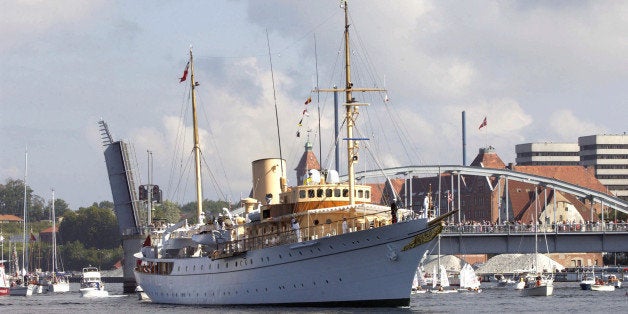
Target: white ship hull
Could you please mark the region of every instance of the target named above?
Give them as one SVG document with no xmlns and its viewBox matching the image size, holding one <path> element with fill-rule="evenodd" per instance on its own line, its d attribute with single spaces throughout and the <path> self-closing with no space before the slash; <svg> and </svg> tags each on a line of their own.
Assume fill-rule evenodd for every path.
<svg viewBox="0 0 628 314">
<path fill-rule="evenodd" d="M 247 252 L 241 256 L 213 260 L 209 257 L 174 258 L 168 259 L 142 258 L 146 262 L 174 262 L 171 274 L 165 275 L 135 271 L 136 281 L 154 303 L 225 305 L 289 305 L 330 306 L 349 305 L 372 306 L 408 306 L 413 277 L 421 256 L 441 230 L 440 224 L 427 229 L 427 220 L 421 219 L 402 222 L 382 227 L 304 242 L 276 246 Z"/>
</svg>

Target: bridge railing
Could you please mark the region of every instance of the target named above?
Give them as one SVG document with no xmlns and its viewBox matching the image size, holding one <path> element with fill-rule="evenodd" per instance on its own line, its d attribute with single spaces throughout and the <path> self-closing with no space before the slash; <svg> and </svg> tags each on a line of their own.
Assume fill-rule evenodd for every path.
<svg viewBox="0 0 628 314">
<path fill-rule="evenodd" d="M 522 233 L 535 233 L 535 226 L 530 224 L 503 224 L 499 225 L 491 224 L 472 224 L 470 225 L 446 225 L 442 232 L 446 234 L 499 234 Z M 553 233 L 595 232 L 624 232 L 628 231 L 628 223 L 618 223 L 611 222 L 607 223 L 587 223 L 581 224 L 577 223 L 569 224 L 550 224 L 536 225 L 538 232 Z"/>
</svg>

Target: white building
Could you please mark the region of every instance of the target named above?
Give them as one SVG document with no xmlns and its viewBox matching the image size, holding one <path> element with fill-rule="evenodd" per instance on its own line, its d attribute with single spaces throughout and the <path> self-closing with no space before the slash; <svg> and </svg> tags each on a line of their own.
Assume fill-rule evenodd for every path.
<svg viewBox="0 0 628 314">
<path fill-rule="evenodd" d="M 609 189 L 611 193 L 625 200 L 628 200 L 628 135 L 625 134 L 621 135 L 595 135 L 579 137 L 578 142 L 580 153 L 580 164 L 584 166 L 592 166 L 595 170 L 595 175 L 598 180 Z"/>
<path fill-rule="evenodd" d="M 580 146 L 576 143 L 557 143 L 545 142 L 543 143 L 528 143 L 516 145 L 516 164 L 519 165 L 533 166 L 546 165 L 578 165 L 580 160 L 579 154 Z"/>
</svg>

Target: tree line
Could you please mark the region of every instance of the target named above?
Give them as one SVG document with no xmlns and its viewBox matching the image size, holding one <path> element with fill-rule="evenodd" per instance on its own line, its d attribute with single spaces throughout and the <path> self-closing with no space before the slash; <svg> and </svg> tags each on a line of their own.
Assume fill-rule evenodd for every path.
<svg viewBox="0 0 628 314">
<path fill-rule="evenodd" d="M 110 201 L 95 202 L 90 206 L 72 210 L 63 199 L 58 197 L 55 201 L 55 211 L 58 229 L 57 238 L 58 255 L 62 258 L 58 269 L 73 270 L 78 270 L 88 265 L 97 266 L 103 269 L 111 269 L 123 259 L 123 253 L 117 219 L 114 212 L 114 204 Z M 47 270 L 50 264 L 52 247 L 50 243 L 46 243 L 39 238 L 39 232 L 52 226 L 51 214 L 52 204 L 34 193 L 30 187 L 26 186 L 28 224 L 27 229 L 29 233 L 26 238 L 35 241 L 29 241 L 29 265 Z M 24 190 L 25 186 L 22 180 L 7 179 L 5 184 L 0 184 L 0 214 L 11 214 L 23 219 Z M 192 223 L 196 223 L 196 202 L 180 205 L 166 200 L 160 204 L 155 204 L 152 216 L 154 220 L 172 223 L 185 219 Z M 20 257 L 22 248 L 21 239 L 23 225 L 19 221 L 2 224 L 3 245 L 2 249 L 6 260 L 14 245 Z M 211 216 L 217 216 L 221 213 L 223 207 L 229 208 L 228 202 L 204 200 L 203 205 L 206 213 Z M 9 244 L 7 240 L 19 236 L 20 241 Z M 143 210 L 140 214 L 146 216 Z"/>
</svg>

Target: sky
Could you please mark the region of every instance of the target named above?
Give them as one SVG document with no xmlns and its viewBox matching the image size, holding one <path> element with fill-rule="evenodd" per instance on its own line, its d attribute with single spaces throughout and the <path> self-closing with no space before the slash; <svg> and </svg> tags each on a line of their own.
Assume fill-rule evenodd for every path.
<svg viewBox="0 0 628 314">
<path fill-rule="evenodd" d="M 252 185 L 251 161 L 280 156 L 286 160 L 290 185 L 296 182 L 294 171 L 309 135 L 323 168 L 333 168 L 333 95 L 310 92 L 317 86 L 323 89 L 344 85 L 342 46 L 344 16 L 337 0 L 307 1 L 148 1 L 0 0 L 0 181 L 25 178 L 25 151 L 29 152 L 27 182 L 36 194 L 49 199 L 51 189 L 73 209 L 112 199 L 98 125 L 101 118 L 107 123 L 114 139 L 129 143 L 134 153 L 136 182 L 148 183 L 148 168 L 152 169 L 152 183 L 161 185 L 165 197 L 181 204 L 194 200 L 188 175 L 191 150 L 189 84 L 178 82 L 193 49 L 199 111 L 199 124 L 204 167 L 210 169 L 202 180 L 206 198 L 235 201 L 248 195 Z M 375 156 L 372 162 L 360 162 L 358 170 L 414 165 L 462 164 L 461 111 L 466 111 L 467 164 L 473 159 L 480 147 L 493 146 L 504 162 L 515 162 L 515 144 L 534 142 L 576 142 L 579 136 L 598 134 L 622 134 L 627 131 L 628 69 L 628 1 L 382 1 L 349 1 L 353 87 L 379 87 L 387 92 L 353 94 L 357 101 L 371 104 L 360 109 L 358 134 L 370 140 L 361 143 L 360 156 Z M 486 116 L 487 127 L 477 129 Z M 313 103 L 303 105 L 310 95 Z"/>
</svg>

